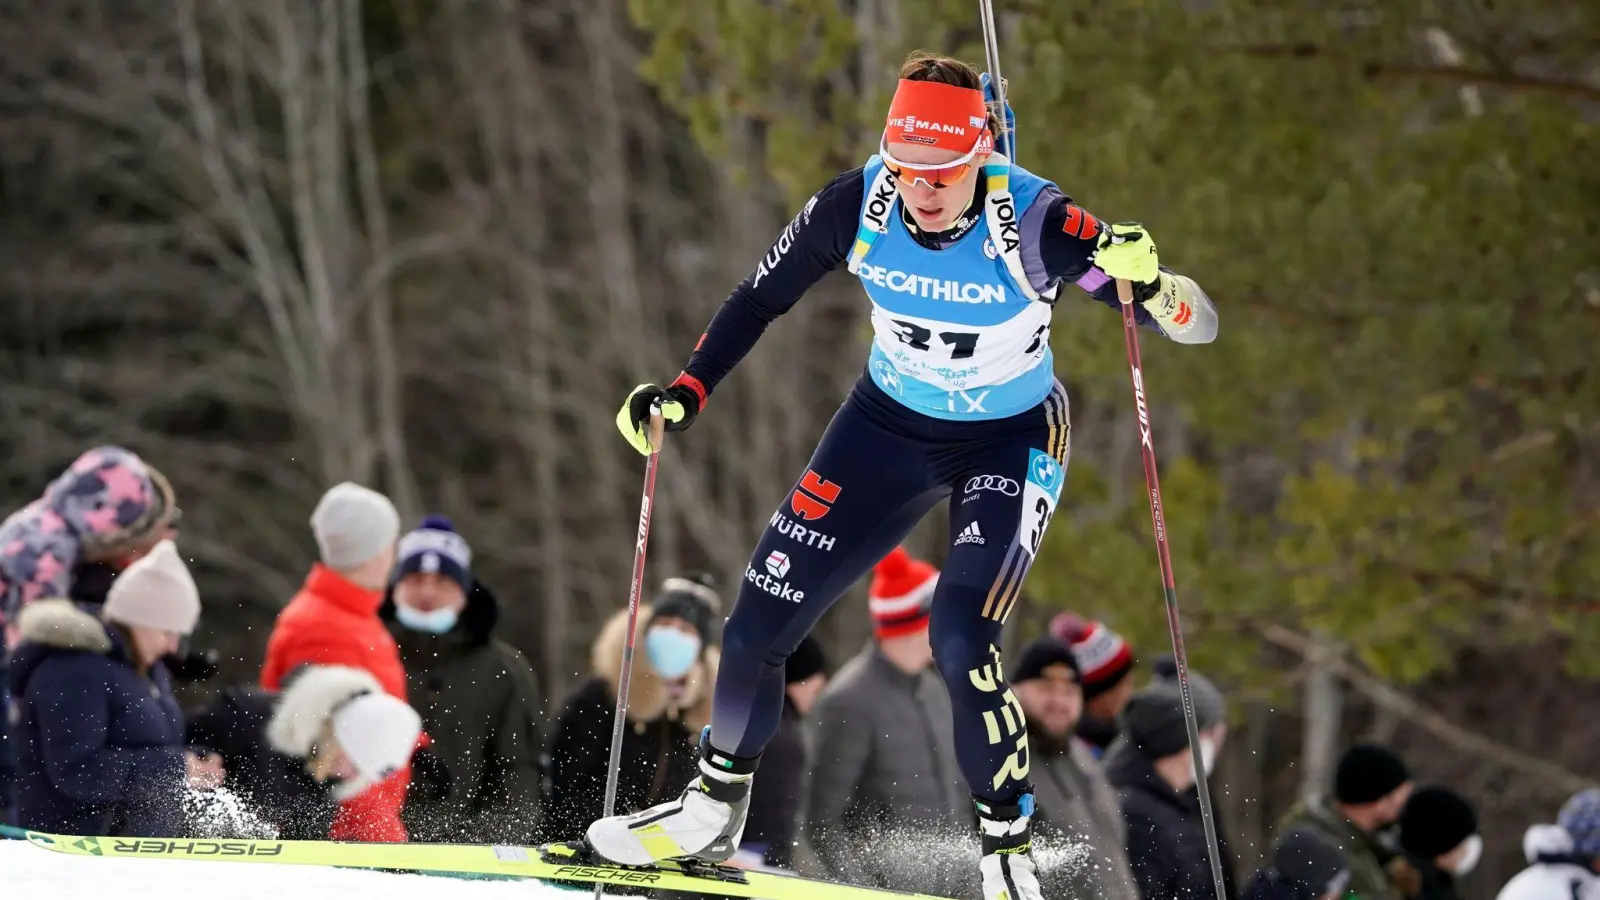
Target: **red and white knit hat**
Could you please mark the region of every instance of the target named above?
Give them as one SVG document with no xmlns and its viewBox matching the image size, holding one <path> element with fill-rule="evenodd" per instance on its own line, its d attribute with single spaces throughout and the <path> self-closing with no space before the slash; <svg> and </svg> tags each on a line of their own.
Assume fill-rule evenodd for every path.
<svg viewBox="0 0 1600 900">
<path fill-rule="evenodd" d="M 874 621 L 874 634 L 879 640 L 927 630 L 932 598 L 940 572 L 931 564 L 914 558 L 902 547 L 897 547 L 876 566 L 869 589 L 869 609 Z"/>
<path fill-rule="evenodd" d="M 1086 700 L 1099 695 L 1117 685 L 1134 667 L 1134 659 L 1131 647 L 1125 639 L 1101 622 L 1087 621 L 1072 613 L 1061 613 L 1051 620 L 1049 631 L 1054 637 L 1069 645 L 1079 666 L 1081 683 Z"/>
</svg>

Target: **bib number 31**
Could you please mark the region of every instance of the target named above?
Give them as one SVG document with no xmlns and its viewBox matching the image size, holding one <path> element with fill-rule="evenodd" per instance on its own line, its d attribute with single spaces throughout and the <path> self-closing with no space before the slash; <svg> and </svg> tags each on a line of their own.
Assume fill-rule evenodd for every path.
<svg viewBox="0 0 1600 900">
<path fill-rule="evenodd" d="M 932 349 L 931 339 L 936 335 L 930 329 L 915 323 L 903 320 L 891 320 L 897 328 L 900 341 L 914 349 L 921 351 L 928 351 Z M 979 334 L 960 332 L 939 332 L 937 336 L 942 344 L 950 348 L 950 359 L 968 359 L 974 355 Z"/>
</svg>

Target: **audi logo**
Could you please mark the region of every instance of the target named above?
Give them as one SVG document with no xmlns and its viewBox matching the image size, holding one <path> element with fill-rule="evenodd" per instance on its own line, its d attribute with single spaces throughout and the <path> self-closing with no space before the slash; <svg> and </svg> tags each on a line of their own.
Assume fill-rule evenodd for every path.
<svg viewBox="0 0 1600 900">
<path fill-rule="evenodd" d="M 1020 492 L 1020 486 L 1017 481 L 1006 477 L 993 475 L 974 476 L 967 482 L 964 493 L 972 493 L 983 490 L 997 491 L 1007 496 L 1017 496 Z"/>
</svg>

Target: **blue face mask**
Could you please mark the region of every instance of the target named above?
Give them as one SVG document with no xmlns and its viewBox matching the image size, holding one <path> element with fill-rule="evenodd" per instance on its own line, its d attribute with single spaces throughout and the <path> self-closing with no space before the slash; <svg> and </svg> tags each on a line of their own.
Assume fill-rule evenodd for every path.
<svg viewBox="0 0 1600 900">
<path fill-rule="evenodd" d="M 675 679 L 685 676 L 692 669 L 700 654 L 701 642 L 697 637 L 674 628 L 658 627 L 648 631 L 645 638 L 645 648 L 649 661 L 659 674 L 668 679 Z"/>
<path fill-rule="evenodd" d="M 447 633 L 457 624 L 458 612 L 454 609 L 447 607 L 429 611 L 424 611 L 396 602 L 395 607 L 396 618 L 404 627 L 416 631 L 438 635 Z"/>
</svg>

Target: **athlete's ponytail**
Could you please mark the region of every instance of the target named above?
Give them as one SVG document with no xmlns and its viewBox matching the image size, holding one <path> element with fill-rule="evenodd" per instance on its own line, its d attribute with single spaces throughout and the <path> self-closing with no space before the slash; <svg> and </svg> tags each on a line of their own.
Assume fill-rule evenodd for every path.
<svg viewBox="0 0 1600 900">
<path fill-rule="evenodd" d="M 908 55 L 902 65 L 898 77 L 903 80 L 935 82 L 975 90 L 982 90 L 981 75 L 979 69 L 959 59 L 923 50 L 917 50 Z M 990 100 L 986 105 L 988 112 L 988 125 L 999 147 L 1004 132 L 997 104 Z M 1008 96 L 1010 88 L 1008 78 L 1003 84 Z"/>
</svg>

